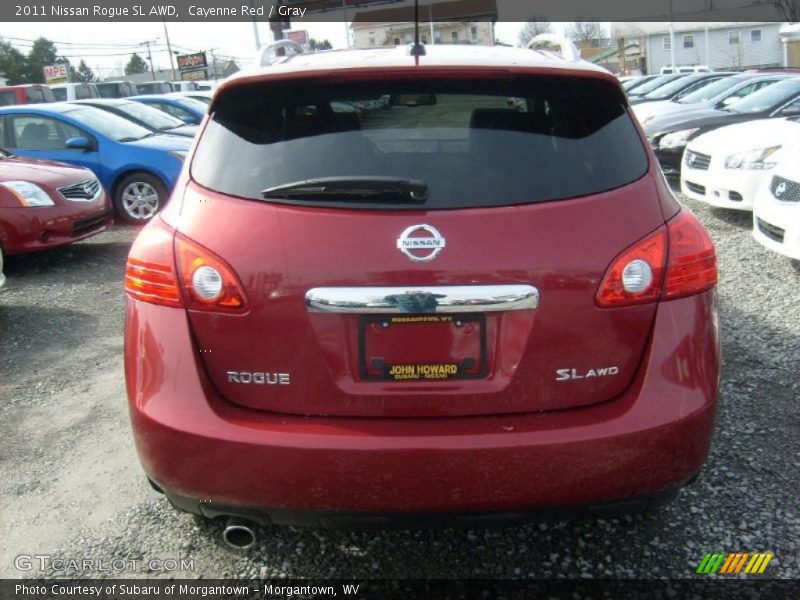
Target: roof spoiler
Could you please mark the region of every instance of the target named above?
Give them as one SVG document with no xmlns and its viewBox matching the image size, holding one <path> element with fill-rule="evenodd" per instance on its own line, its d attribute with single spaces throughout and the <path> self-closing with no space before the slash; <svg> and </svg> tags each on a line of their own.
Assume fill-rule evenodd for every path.
<svg viewBox="0 0 800 600">
<path fill-rule="evenodd" d="M 279 40 L 274 42 L 267 44 L 258 50 L 257 65 L 263 67 L 267 67 L 280 62 L 284 62 L 292 57 L 304 52 L 303 47 L 299 44 L 290 40 Z"/>
<path fill-rule="evenodd" d="M 564 60 L 575 62 L 582 61 L 580 51 L 570 39 L 556 34 L 543 33 L 532 38 L 528 43 L 526 47 L 533 50 L 543 50 L 552 52 L 556 52 L 555 47 L 559 47 L 561 51 L 558 51 Z"/>
</svg>

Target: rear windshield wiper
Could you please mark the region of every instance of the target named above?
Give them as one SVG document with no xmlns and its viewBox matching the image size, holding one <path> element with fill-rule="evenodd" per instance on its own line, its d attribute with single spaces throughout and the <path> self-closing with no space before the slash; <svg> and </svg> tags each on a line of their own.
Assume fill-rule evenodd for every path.
<svg viewBox="0 0 800 600">
<path fill-rule="evenodd" d="M 368 202 L 395 202 L 424 203 L 428 196 L 428 187 L 424 181 L 415 179 L 403 179 L 391 177 L 355 176 L 342 176 L 340 177 L 324 177 L 289 183 L 265 189 L 261 192 L 264 199 L 345 201 Z"/>
</svg>

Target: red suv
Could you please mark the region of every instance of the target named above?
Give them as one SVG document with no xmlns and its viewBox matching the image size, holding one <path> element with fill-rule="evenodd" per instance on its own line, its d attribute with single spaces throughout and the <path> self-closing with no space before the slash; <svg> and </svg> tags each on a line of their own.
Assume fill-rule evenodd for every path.
<svg viewBox="0 0 800 600">
<path fill-rule="evenodd" d="M 418 57 L 403 48 L 298 55 L 265 69 L 228 79 L 219 89 L 169 205 L 143 230 L 131 249 L 126 271 L 126 377 L 135 441 L 147 476 L 179 508 L 209 517 L 232 516 L 262 522 L 336 524 L 414 515 L 495 518 L 542 508 L 638 510 L 671 496 L 701 470 L 712 437 L 719 375 L 715 250 L 700 222 L 674 199 L 614 77 L 600 68 L 545 51 L 441 45 Z"/>
<path fill-rule="evenodd" d="M 12 86 L 0 87 L 0 106 L 7 106 L 21 104 L 30 104 L 56 102 L 53 92 L 49 86 L 40 84 L 27 84 Z"/>
</svg>

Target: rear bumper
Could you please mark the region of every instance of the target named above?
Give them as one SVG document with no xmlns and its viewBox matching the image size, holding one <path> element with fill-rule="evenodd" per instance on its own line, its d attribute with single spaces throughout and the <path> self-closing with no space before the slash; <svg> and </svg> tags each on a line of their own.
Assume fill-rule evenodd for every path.
<svg viewBox="0 0 800 600">
<path fill-rule="evenodd" d="M 702 468 L 712 436 L 719 377 L 719 355 L 715 293 L 708 293 L 660 305 L 651 342 L 638 375 L 627 391 L 615 400 L 588 407 L 534 414 L 428 419 L 296 417 L 237 407 L 221 399 L 209 384 L 196 358 L 184 311 L 127 301 L 126 376 L 134 436 L 144 470 L 182 508 L 219 514 L 264 515 L 283 523 L 297 514 L 337 515 L 362 514 L 510 513 L 563 506 L 600 505 L 623 499 L 648 497 L 683 485 Z"/>
<path fill-rule="evenodd" d="M 209 518 L 224 517 L 237 517 L 263 525 L 277 525 L 315 527 L 334 529 L 434 529 L 448 527 L 466 527 L 505 526 L 536 521 L 542 522 L 580 518 L 609 518 L 643 511 L 668 503 L 679 493 L 679 488 L 663 490 L 647 496 L 587 504 L 535 509 L 471 512 L 427 513 L 416 512 L 410 513 L 357 513 L 345 511 L 326 511 L 302 509 L 265 508 L 218 504 L 204 500 L 185 498 L 169 492 L 164 492 L 172 505 L 180 510 Z"/>
</svg>

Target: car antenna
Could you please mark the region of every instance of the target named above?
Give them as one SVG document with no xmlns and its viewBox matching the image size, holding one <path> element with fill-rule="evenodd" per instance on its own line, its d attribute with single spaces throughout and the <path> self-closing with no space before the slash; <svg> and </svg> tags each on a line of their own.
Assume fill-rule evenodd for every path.
<svg viewBox="0 0 800 600">
<path fill-rule="evenodd" d="M 419 37 L 419 0 L 415 0 L 414 7 L 415 42 L 410 51 L 410 55 L 418 57 L 426 55 L 426 50 L 424 45 L 420 44 Z"/>
</svg>

